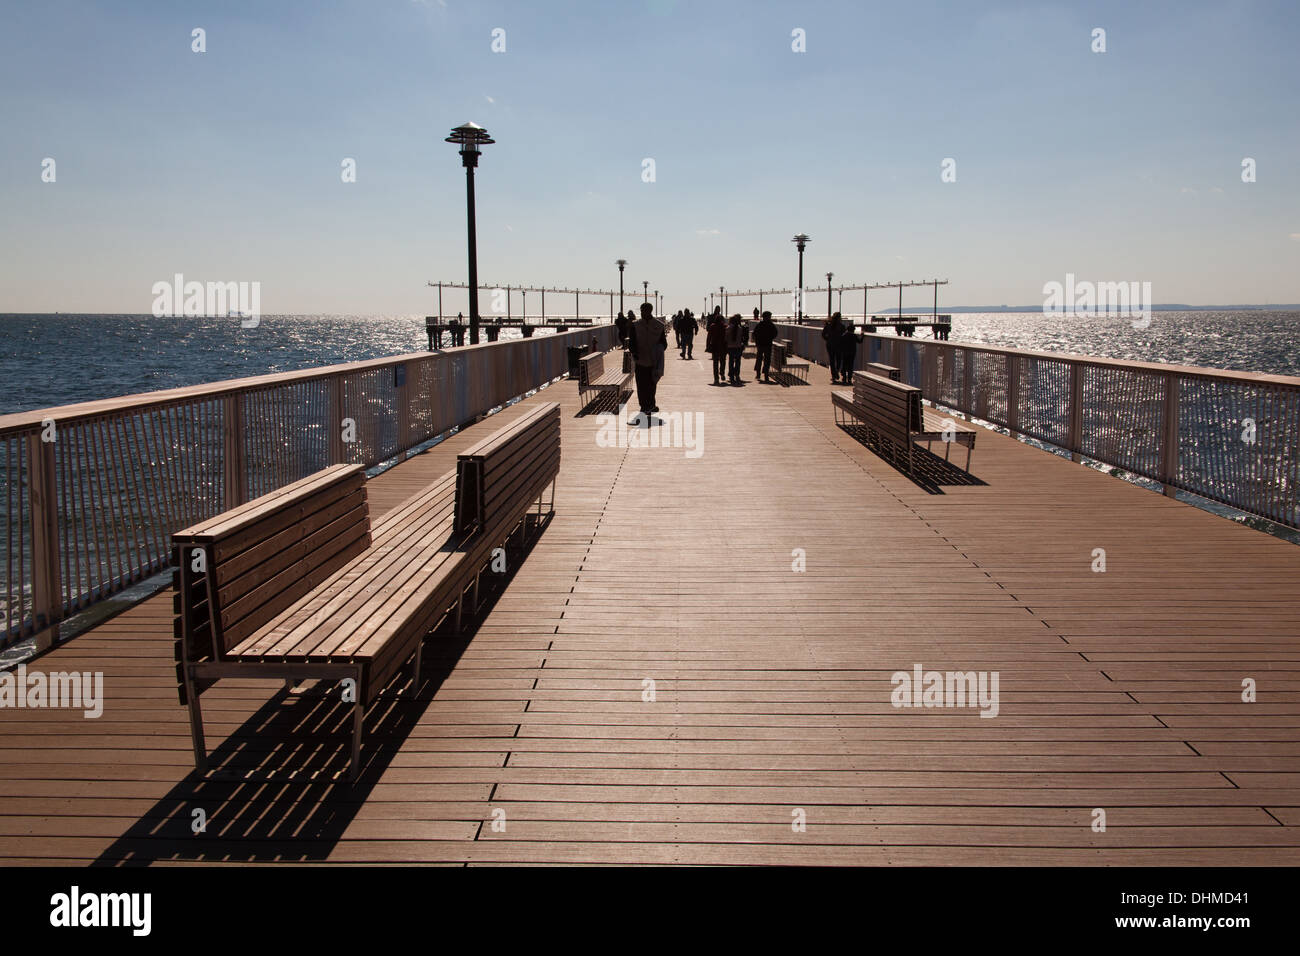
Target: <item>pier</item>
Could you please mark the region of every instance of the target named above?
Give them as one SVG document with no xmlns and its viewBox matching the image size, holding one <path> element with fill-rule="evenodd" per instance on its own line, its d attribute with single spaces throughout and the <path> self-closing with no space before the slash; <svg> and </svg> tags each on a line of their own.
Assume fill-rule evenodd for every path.
<svg viewBox="0 0 1300 956">
<path fill-rule="evenodd" d="M 205 695 L 213 760 L 208 777 L 195 773 L 185 710 L 177 703 L 171 591 L 166 589 L 28 662 L 28 671 L 105 673 L 103 716 L 53 709 L 0 710 L 0 861 L 7 863 L 432 863 L 1294 865 L 1300 861 L 1300 548 L 1174 499 L 1192 489 L 1295 526 L 1295 410 L 1300 380 L 872 336 L 857 362 L 889 361 L 940 406 L 1057 446 L 1063 455 L 985 428 L 970 473 L 928 454 L 911 477 L 834 420 L 826 368 L 814 364 L 807 384 L 758 385 L 746 360 L 743 388 L 712 388 L 707 356 L 683 362 L 670 347 L 658 399 L 663 412 L 699 415 L 698 448 L 610 446 L 600 408 L 581 406 L 562 350 L 595 334 L 612 346 L 609 326 L 592 330 L 160 394 L 142 411 L 126 398 L 52 416 L 79 452 L 66 462 L 38 440 L 42 414 L 0 417 L 7 461 L 71 480 L 89 469 L 97 428 L 143 447 L 149 430 L 189 403 L 230 413 L 200 429 L 213 457 L 175 474 L 227 475 L 204 492 L 209 512 L 262 493 L 329 459 L 394 464 L 367 482 L 372 511 L 379 516 L 454 467 L 457 453 L 540 402 L 561 402 L 563 458 L 553 512 L 520 561 L 455 628 L 449 621 L 426 640 L 418 687 L 397 692 L 369 719 L 360 782 L 345 781 L 347 707 L 316 687 L 269 699 L 264 685 L 226 681 Z M 82 566 L 66 514 L 49 523 L 39 494 L 30 523 L 71 549 L 40 557 L 39 609 L 7 617 L 10 635 L 27 634 L 91 600 L 69 584 L 114 591 Z M 1001 696 L 995 718 L 973 708 L 894 705 L 895 674 L 997 671 Z M 1247 408 L 1272 425 L 1250 447 L 1207 451 L 1204 423 L 1191 414 L 1210 400 L 1223 421 Z M 318 449 L 290 407 L 328 423 L 355 417 L 362 441 L 346 446 L 322 432 Z M 1070 459 L 1116 462 L 1165 486 L 1163 496 Z M 797 354 L 824 363 L 817 328 L 782 325 Z M 167 566 L 134 558 L 104 571 L 114 580 Z M 228 439 L 236 421 L 248 423 L 249 443 Z M 123 483 L 123 493 L 147 499 L 156 489 Z M 194 808 L 205 811 L 206 832 L 192 831 Z M 246 456 L 222 465 L 221 449 Z"/>
</svg>

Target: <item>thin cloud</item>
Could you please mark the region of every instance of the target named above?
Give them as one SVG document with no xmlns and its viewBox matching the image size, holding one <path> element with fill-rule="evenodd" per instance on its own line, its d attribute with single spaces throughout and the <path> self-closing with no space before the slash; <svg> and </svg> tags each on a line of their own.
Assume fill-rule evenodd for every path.
<svg viewBox="0 0 1300 956">
<path fill-rule="evenodd" d="M 714 228 L 712 229 L 696 229 L 695 231 L 698 236 L 708 236 L 721 235 L 721 230 Z"/>
</svg>

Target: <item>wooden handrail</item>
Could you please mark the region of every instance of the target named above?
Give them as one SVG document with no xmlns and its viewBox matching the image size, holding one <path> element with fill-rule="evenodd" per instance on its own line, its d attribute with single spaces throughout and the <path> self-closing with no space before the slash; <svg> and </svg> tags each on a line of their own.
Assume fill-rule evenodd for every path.
<svg viewBox="0 0 1300 956">
<path fill-rule="evenodd" d="M 567 373 L 567 346 L 588 346 L 594 335 L 605 349 L 615 346 L 616 327 L 604 323 L 561 334 L 503 341 L 436 353 L 423 352 L 145 393 L 0 416 L 0 501 L 6 526 L 6 540 L 0 561 L 0 647 L 36 633 L 43 644 L 56 637 L 59 620 L 167 566 L 171 532 L 297 480 L 331 463 L 377 465 Z"/>
</svg>

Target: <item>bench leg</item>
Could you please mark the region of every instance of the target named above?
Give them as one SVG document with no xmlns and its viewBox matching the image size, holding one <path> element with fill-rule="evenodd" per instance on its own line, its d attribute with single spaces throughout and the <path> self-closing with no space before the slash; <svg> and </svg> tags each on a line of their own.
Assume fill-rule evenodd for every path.
<svg viewBox="0 0 1300 956">
<path fill-rule="evenodd" d="M 418 640 L 414 659 L 412 683 L 412 694 L 414 695 L 418 690 L 422 668 L 422 654 L 424 639 L 423 635 Z"/>
<path fill-rule="evenodd" d="M 188 707 L 196 769 L 201 772 L 207 769 L 207 759 L 205 739 L 198 693 L 191 678 L 187 674 L 186 678 Z"/>
<path fill-rule="evenodd" d="M 353 735 L 349 768 L 349 779 L 354 783 L 357 779 L 360 768 L 360 752 L 364 714 L 364 708 L 360 696 L 360 686 L 358 681 L 358 698 L 353 707 Z"/>
<path fill-rule="evenodd" d="M 967 449 L 966 470 L 969 474 L 970 461 L 971 457 L 971 453 L 973 449 L 973 442 L 967 442 Z"/>
</svg>

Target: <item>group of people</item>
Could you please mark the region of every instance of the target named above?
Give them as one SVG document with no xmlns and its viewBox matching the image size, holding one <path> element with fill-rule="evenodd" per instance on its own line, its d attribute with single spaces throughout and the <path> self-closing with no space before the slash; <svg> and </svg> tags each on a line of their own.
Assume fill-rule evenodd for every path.
<svg viewBox="0 0 1300 956">
<path fill-rule="evenodd" d="M 826 346 L 831 374 L 832 384 L 851 384 L 856 358 L 857 347 L 864 339 L 864 334 L 856 332 L 852 323 L 845 323 L 839 312 L 835 312 L 824 324 L 821 333 Z"/>
<path fill-rule="evenodd" d="M 772 345 L 779 334 L 770 312 L 754 311 L 754 324 L 752 330 L 737 312 L 725 320 L 721 308 L 717 307 L 707 321 L 706 350 L 712 356 L 714 385 L 742 385 L 741 370 L 742 355 L 752 336 L 756 350 L 755 379 L 771 382 L 771 359 Z"/>
<path fill-rule="evenodd" d="M 753 338 L 756 353 L 755 379 L 770 383 L 772 347 L 779 334 L 770 312 L 754 309 L 752 328 L 737 312 L 727 319 L 718 306 L 706 320 L 705 349 L 713 359 L 713 385 L 743 385 L 741 374 L 742 354 Z M 664 372 L 664 355 L 667 349 L 666 331 L 668 323 L 654 315 L 653 304 L 642 303 L 639 319 L 632 310 L 617 316 L 615 323 L 621 345 L 632 353 L 640 414 L 648 426 L 650 414 L 659 410 L 656 401 L 657 384 Z M 826 346 L 833 384 L 851 384 L 858 346 L 865 338 L 836 311 L 824 324 L 821 334 Z M 694 339 L 701 323 L 690 310 L 680 310 L 671 320 L 680 359 L 692 359 Z"/>
</svg>

